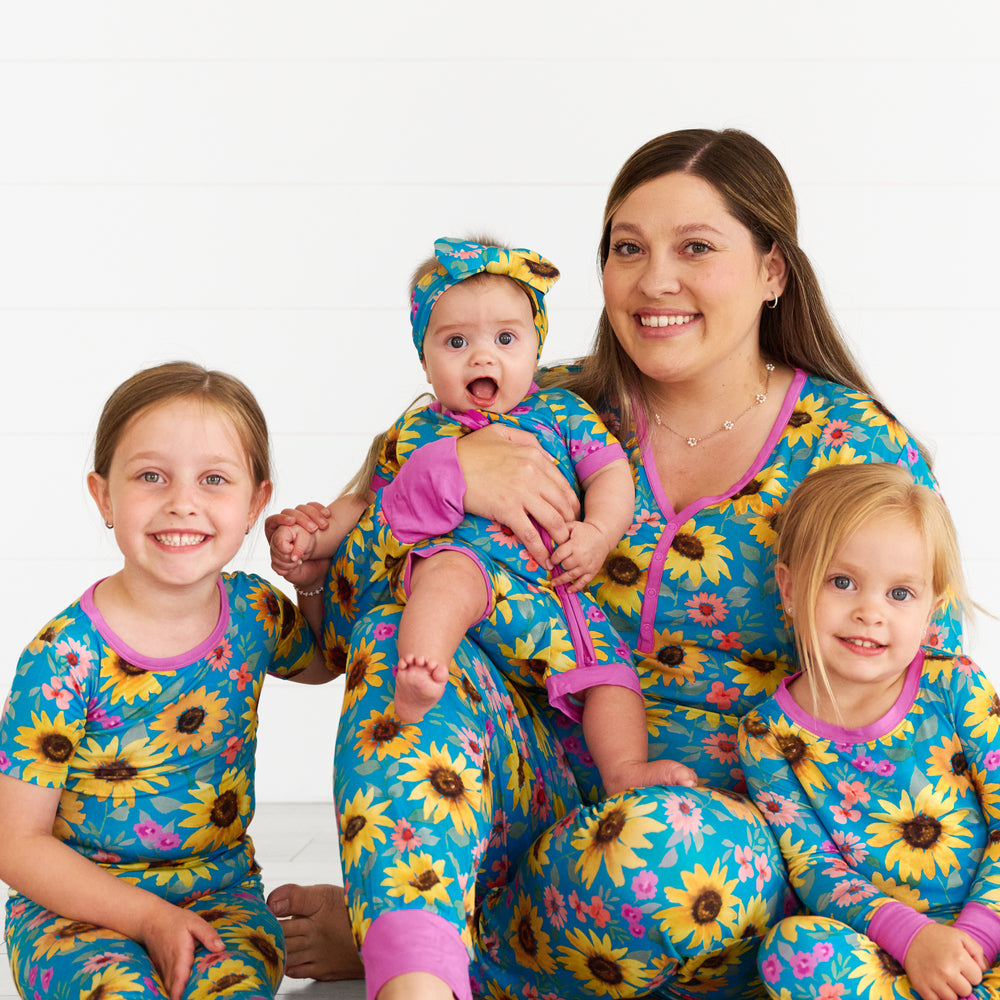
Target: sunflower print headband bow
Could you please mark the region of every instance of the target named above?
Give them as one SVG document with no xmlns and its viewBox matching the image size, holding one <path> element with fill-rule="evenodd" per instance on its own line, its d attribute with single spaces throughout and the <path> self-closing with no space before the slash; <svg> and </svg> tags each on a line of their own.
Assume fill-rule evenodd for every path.
<svg viewBox="0 0 1000 1000">
<path fill-rule="evenodd" d="M 474 275 L 486 272 L 512 278 L 522 286 L 532 303 L 535 327 L 539 337 L 538 352 L 540 356 L 548 326 L 544 296 L 559 277 L 559 270 L 542 256 L 528 249 L 509 249 L 448 238 L 439 238 L 434 245 L 438 267 L 421 278 L 411 296 L 411 318 L 413 341 L 422 360 L 424 339 L 433 307 L 440 295 L 449 288 Z"/>
</svg>

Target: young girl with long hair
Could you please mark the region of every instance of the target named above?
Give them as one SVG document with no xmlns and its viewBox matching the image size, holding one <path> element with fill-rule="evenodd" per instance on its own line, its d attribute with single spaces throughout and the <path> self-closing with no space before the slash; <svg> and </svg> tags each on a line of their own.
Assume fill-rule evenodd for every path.
<svg viewBox="0 0 1000 1000">
<path fill-rule="evenodd" d="M 294 604 L 258 576 L 224 572 L 271 495 L 267 426 L 254 398 L 241 381 L 181 361 L 148 369 L 125 381 L 108 399 L 99 422 L 89 490 L 125 559 L 120 571 L 96 583 L 38 632 L 23 653 L 0 722 L 0 875 L 14 890 L 6 905 L 6 943 L 15 982 L 22 996 L 63 998 L 140 996 L 205 997 L 236 990 L 242 997 L 273 997 L 283 975 L 284 951 L 281 928 L 265 906 L 248 826 L 253 814 L 257 703 L 266 672 L 311 684 L 331 679 L 309 629 Z"/>
</svg>

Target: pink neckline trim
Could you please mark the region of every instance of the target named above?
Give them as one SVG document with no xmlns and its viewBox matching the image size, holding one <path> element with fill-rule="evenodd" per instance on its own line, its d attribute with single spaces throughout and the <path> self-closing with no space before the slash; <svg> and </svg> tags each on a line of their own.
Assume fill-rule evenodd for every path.
<svg viewBox="0 0 1000 1000">
<path fill-rule="evenodd" d="M 171 657 L 157 658 L 147 656 L 129 646 L 112 630 L 94 602 L 94 592 L 103 580 L 96 581 L 80 599 L 81 608 L 91 621 L 101 636 L 116 653 L 131 665 L 149 671 L 175 671 L 202 660 L 220 644 L 228 628 L 229 622 L 229 600 L 221 574 L 218 579 L 218 587 L 220 598 L 220 612 L 218 620 L 210 635 L 191 650 Z"/>
<path fill-rule="evenodd" d="M 802 672 L 783 678 L 775 695 L 775 699 L 782 710 L 792 721 L 818 736 L 842 744 L 860 744 L 879 739 L 894 731 L 911 709 L 917 697 L 925 654 L 921 648 L 909 665 L 903 687 L 896 701 L 883 717 L 866 726 L 853 729 L 845 728 L 812 716 L 798 705 L 788 690 L 788 684 Z"/>
</svg>

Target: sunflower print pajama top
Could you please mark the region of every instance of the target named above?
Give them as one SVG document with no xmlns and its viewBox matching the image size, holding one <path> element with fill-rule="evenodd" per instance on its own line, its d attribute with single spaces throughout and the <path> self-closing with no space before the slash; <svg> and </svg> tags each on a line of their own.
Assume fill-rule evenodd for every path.
<svg viewBox="0 0 1000 1000">
<path fill-rule="evenodd" d="M 629 649 L 595 601 L 585 592 L 571 593 L 564 587 L 552 587 L 552 574 L 537 563 L 510 530 L 477 516 L 467 515 L 449 534 L 418 541 L 410 551 L 400 573 L 395 596 L 403 604 L 409 595 L 409 577 L 413 556 L 425 558 L 442 551 L 459 551 L 472 560 L 481 571 L 490 599 L 481 619 L 472 631 L 477 644 L 500 669 L 513 670 L 524 682 L 544 684 L 550 703 L 574 721 L 580 719 L 582 703 L 577 694 L 597 684 L 614 684 L 640 692 Z M 562 389 L 539 390 L 534 384 L 530 394 L 504 415 L 476 409 L 457 413 L 437 403 L 405 413 L 390 430 L 378 462 L 374 487 L 391 483 L 410 454 L 442 437 L 453 438 L 496 422 L 528 431 L 536 437 L 582 500 L 581 483 L 612 461 L 625 458 L 623 449 L 593 410 L 579 396 Z M 417 525 L 412 533 L 422 537 L 427 530 Z"/>
<path fill-rule="evenodd" d="M 991 967 L 973 997 L 1000 997 L 1000 968 L 994 965 L 1000 945 L 1000 717 L 994 686 L 970 660 L 922 650 L 909 666 L 898 701 L 883 718 L 861 729 L 846 729 L 814 718 L 797 706 L 784 681 L 775 695 L 740 722 L 740 755 L 752 796 L 770 823 L 786 861 L 792 884 L 809 913 L 780 921 L 759 951 L 759 967 L 771 997 L 793 1000 L 861 995 L 884 1000 L 911 1000 L 915 996 L 902 964 L 914 935 L 930 922 L 956 923 L 980 942 Z"/>
<path fill-rule="evenodd" d="M 221 615 L 211 635 L 190 652 L 166 659 L 151 659 L 129 648 L 109 627 L 93 602 L 94 586 L 46 626 L 24 650 L 0 723 L 0 772 L 22 781 L 62 790 L 54 826 L 55 836 L 113 875 L 196 912 L 213 925 L 227 947 L 217 954 L 198 948 L 184 1000 L 221 996 L 272 997 L 283 974 L 284 948 L 281 926 L 266 908 L 248 826 L 253 815 L 257 704 L 265 672 L 288 678 L 308 666 L 315 648 L 310 630 L 293 604 L 259 577 L 236 572 L 219 577 Z M 78 1000 L 89 997 L 166 996 L 144 947 L 115 931 L 58 916 L 13 891 L 6 907 L 6 944 L 15 982 L 22 996 Z"/>
<path fill-rule="evenodd" d="M 756 965 L 758 943 L 779 918 L 796 910 L 779 849 L 767 823 L 748 799 L 737 750 L 737 722 L 791 674 L 792 638 L 782 618 L 773 573 L 774 518 L 787 494 L 811 471 L 836 462 L 901 461 L 925 484 L 933 482 L 927 467 L 896 420 L 865 395 L 797 371 L 769 438 L 748 471 L 727 491 L 675 511 L 659 482 L 650 448 L 635 438 L 625 443 L 636 486 L 634 523 L 589 587 L 597 603 L 631 648 L 647 710 L 650 756 L 680 760 L 696 770 L 705 784 L 697 789 L 659 787 L 631 790 L 605 800 L 579 728 L 550 706 L 542 688 L 511 666 L 523 655 L 512 649 L 502 669 L 470 638 L 459 648 L 442 701 L 418 724 L 402 726 L 393 714 L 391 677 L 399 612 L 392 584 L 418 531 L 443 535 L 461 521 L 464 486 L 452 439 L 435 442 L 412 454 L 339 550 L 328 581 L 324 644 L 332 665 L 347 669 L 345 700 L 338 732 L 334 787 L 352 926 L 364 956 L 369 995 L 394 974 L 421 968 L 445 980 L 458 998 L 701 997 L 765 996 Z M 933 638 L 942 646 L 960 639 L 959 623 L 946 617 L 937 623 Z M 608 412 L 604 422 L 614 432 L 616 414 Z"/>
</svg>

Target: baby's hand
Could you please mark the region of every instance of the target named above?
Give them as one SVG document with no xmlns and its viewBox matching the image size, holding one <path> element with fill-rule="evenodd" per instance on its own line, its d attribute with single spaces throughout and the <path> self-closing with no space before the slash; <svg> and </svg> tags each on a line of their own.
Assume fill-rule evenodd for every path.
<svg viewBox="0 0 1000 1000">
<path fill-rule="evenodd" d="M 278 528 L 282 526 L 292 527 L 297 526 L 310 535 L 327 528 L 330 522 L 330 508 L 316 502 L 311 502 L 306 504 L 298 505 L 295 509 L 287 508 L 280 513 L 268 516 L 264 524 L 265 536 L 269 542 Z"/>
<path fill-rule="evenodd" d="M 922 1000 L 958 1000 L 969 995 L 973 987 L 981 983 L 985 962 L 981 947 L 970 935 L 949 925 L 933 923 L 923 927 L 914 937 L 907 951 L 904 968 L 912 986 Z"/>
<path fill-rule="evenodd" d="M 611 547 L 601 530 L 593 523 L 576 521 L 569 524 L 570 538 L 552 552 L 552 561 L 559 569 L 558 575 L 553 578 L 553 585 L 557 586 L 564 585 L 572 593 L 582 590 L 602 567 Z"/>
<path fill-rule="evenodd" d="M 312 555 L 315 545 L 315 535 L 296 525 L 279 525 L 270 537 L 270 547 L 272 567 L 279 574 L 286 577 Z"/>
<path fill-rule="evenodd" d="M 223 951 L 224 943 L 212 926 L 194 912 L 185 908 L 167 904 L 171 909 L 157 909 L 143 930 L 140 939 L 162 979 L 171 1000 L 180 1000 L 190 977 L 196 947 L 200 944 L 212 952 Z"/>
</svg>

